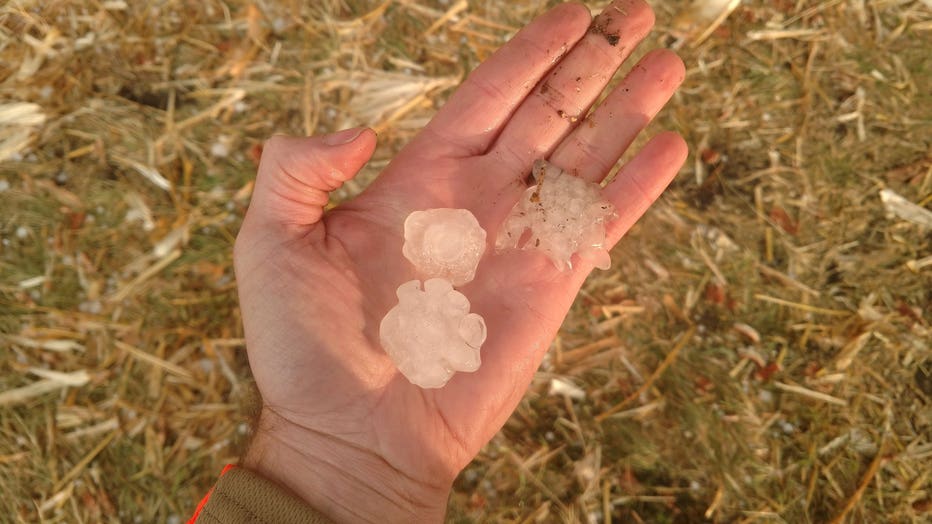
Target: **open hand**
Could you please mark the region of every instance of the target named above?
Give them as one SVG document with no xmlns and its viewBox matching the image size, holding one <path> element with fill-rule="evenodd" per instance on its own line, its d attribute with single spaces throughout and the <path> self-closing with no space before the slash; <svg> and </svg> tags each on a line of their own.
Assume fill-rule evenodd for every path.
<svg viewBox="0 0 932 524">
<path fill-rule="evenodd" d="M 436 521 L 442 519 L 452 480 L 504 423 L 519 402 L 591 266 L 575 258 L 573 271 L 558 272 L 543 254 L 532 251 L 493 252 L 498 227 L 524 190 L 533 160 L 543 158 L 590 181 L 602 181 L 638 133 L 668 100 L 685 75 L 682 63 L 671 51 L 650 52 L 591 114 L 589 109 L 621 63 L 651 28 L 654 15 L 642 0 L 617 0 L 592 21 L 586 7 L 566 3 L 539 17 L 473 72 L 427 126 L 361 195 L 324 214 L 328 193 L 356 174 L 375 149 L 375 133 L 361 128 L 322 137 L 270 139 L 264 150 L 253 198 L 235 246 L 235 263 L 250 364 L 263 400 L 261 420 L 245 465 L 286 486 L 332 519 L 350 521 Z M 478 268 L 475 280 L 459 288 L 487 323 L 488 337 L 481 350 L 482 367 L 475 373 L 457 373 L 443 389 L 420 389 L 400 375 L 379 344 L 379 321 L 397 301 L 394 290 L 402 283 L 419 277 L 401 252 L 404 219 L 411 211 L 444 207 L 469 209 L 488 232 L 489 247 Z M 666 187 L 686 158 L 686 146 L 678 134 L 662 133 L 649 142 L 603 190 L 620 214 L 607 228 L 608 246 L 614 245 Z"/>
</svg>

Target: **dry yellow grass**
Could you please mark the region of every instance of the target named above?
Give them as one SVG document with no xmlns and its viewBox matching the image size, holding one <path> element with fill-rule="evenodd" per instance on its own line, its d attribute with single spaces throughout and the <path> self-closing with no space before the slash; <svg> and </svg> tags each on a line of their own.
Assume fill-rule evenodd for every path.
<svg viewBox="0 0 932 524">
<path fill-rule="evenodd" d="M 653 129 L 674 128 L 689 141 L 692 156 L 672 189 L 615 250 L 613 271 L 594 274 L 579 297 L 546 361 L 515 416 L 458 480 L 449 515 L 453 521 L 736 522 L 921 522 L 932 515 L 932 257 L 932 146 L 931 10 L 928 1 L 782 1 L 714 2 L 723 8 L 705 14 L 681 1 L 654 2 L 659 26 L 646 45 L 676 47 L 689 67 L 686 82 Z M 187 516 L 225 463 L 235 461 L 247 433 L 252 394 L 242 341 L 231 263 L 231 245 L 249 197 L 259 144 L 272 133 L 307 134 L 366 124 L 380 130 L 380 149 L 362 177 L 339 192 L 338 200 L 356 194 L 421 126 L 468 71 L 551 1 L 460 0 L 160 2 L 65 0 L 50 3 L 15 0 L 0 6 L 0 489 L 0 522 L 177 522 Z"/>
</svg>

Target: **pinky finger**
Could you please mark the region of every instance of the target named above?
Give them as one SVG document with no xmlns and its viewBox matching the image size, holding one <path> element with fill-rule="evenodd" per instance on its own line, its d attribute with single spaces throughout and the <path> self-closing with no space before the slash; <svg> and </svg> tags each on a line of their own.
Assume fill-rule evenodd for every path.
<svg viewBox="0 0 932 524">
<path fill-rule="evenodd" d="M 603 190 L 606 198 L 616 207 L 618 218 L 607 225 L 606 242 L 609 248 L 613 247 L 655 201 L 674 178 L 686 159 L 689 150 L 682 137 L 673 132 L 664 132 L 651 139 L 636 156 L 622 167 L 614 178 Z"/>
</svg>

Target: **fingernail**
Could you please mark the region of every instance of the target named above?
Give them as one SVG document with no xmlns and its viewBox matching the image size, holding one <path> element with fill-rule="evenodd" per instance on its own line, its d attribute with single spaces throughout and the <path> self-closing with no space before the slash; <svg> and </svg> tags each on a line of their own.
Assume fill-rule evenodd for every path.
<svg viewBox="0 0 932 524">
<path fill-rule="evenodd" d="M 326 135 L 322 138 L 323 143 L 330 146 L 336 146 L 350 143 L 356 139 L 367 128 L 363 127 L 357 127 L 344 130 L 334 133 Z"/>
</svg>

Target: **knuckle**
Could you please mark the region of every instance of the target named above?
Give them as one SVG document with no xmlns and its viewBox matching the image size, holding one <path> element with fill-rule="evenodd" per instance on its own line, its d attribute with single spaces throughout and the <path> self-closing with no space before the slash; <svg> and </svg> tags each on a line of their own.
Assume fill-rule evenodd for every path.
<svg viewBox="0 0 932 524">
<path fill-rule="evenodd" d="M 602 152 L 596 149 L 589 141 L 578 138 L 574 139 L 576 149 L 580 160 L 579 165 L 586 166 L 586 172 L 599 173 L 604 176 L 610 170 L 612 166 Z"/>
</svg>

